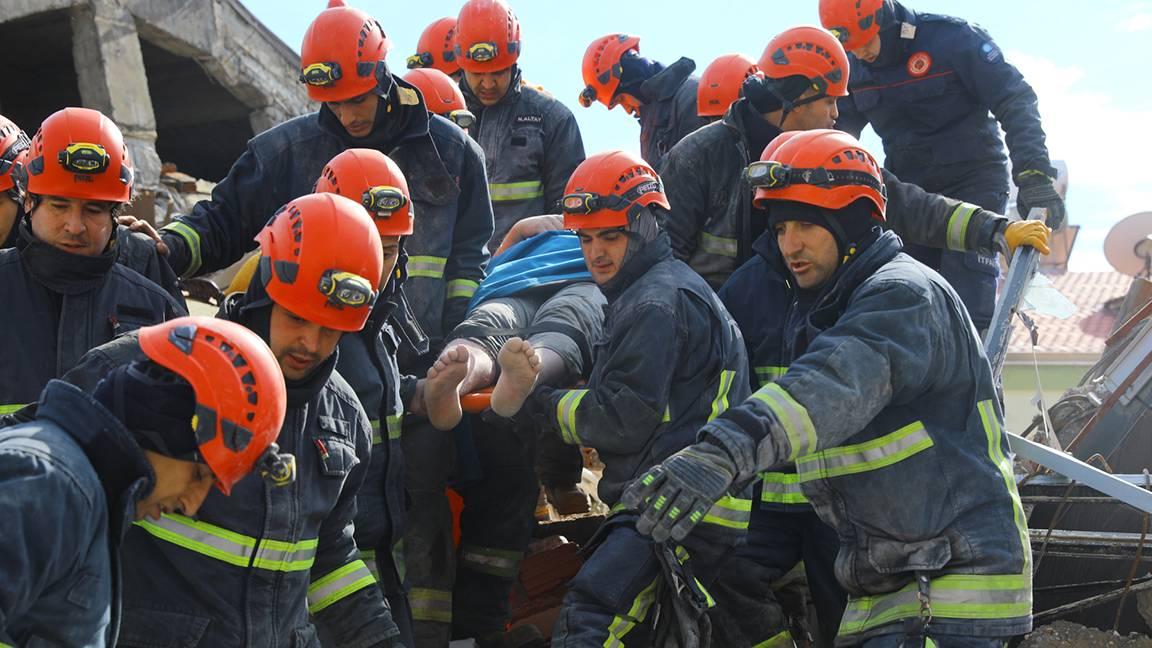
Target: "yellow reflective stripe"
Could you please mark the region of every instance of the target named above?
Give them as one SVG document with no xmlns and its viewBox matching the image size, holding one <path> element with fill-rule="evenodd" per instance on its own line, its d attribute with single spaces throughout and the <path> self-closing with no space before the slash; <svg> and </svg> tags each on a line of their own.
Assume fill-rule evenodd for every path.
<svg viewBox="0 0 1152 648">
<path fill-rule="evenodd" d="M 452 593 L 447 591 L 423 588 L 412 588 L 408 595 L 413 618 L 418 621 L 427 621 L 445 623 L 452 623 Z"/>
<path fill-rule="evenodd" d="M 896 463 L 933 446 L 933 441 L 920 421 L 915 421 L 896 431 L 863 443 L 836 447 L 797 458 L 796 465 L 801 482 L 847 475 L 879 469 Z"/>
<path fill-rule="evenodd" d="M 777 380 L 785 374 L 787 370 L 787 366 L 761 366 L 753 368 L 757 377 L 758 383 L 761 387 Z"/>
<path fill-rule="evenodd" d="M 709 523 L 729 528 L 747 530 L 753 502 L 749 499 L 738 498 L 730 495 L 725 495 L 715 503 L 702 519 L 703 523 Z"/>
<path fill-rule="evenodd" d="M 784 430 L 790 446 L 786 460 L 795 461 L 797 457 L 811 453 L 816 450 L 817 440 L 814 426 L 805 408 L 792 398 L 790 394 L 773 382 L 752 393 L 752 397 L 762 402 L 771 410 Z"/>
<path fill-rule="evenodd" d="M 448 282 L 447 286 L 448 298 L 466 298 L 470 299 L 475 293 L 479 286 L 478 282 L 467 279 L 455 279 Z"/>
<path fill-rule="evenodd" d="M 21 409 L 28 404 L 9 404 L 7 405 L 0 405 L 0 415 L 5 415 L 13 413 Z"/>
<path fill-rule="evenodd" d="M 1004 442 L 1001 420 L 996 411 L 996 404 L 992 399 L 978 402 L 977 406 L 988 441 L 988 455 L 999 471 L 1011 500 L 1014 521 L 1018 532 L 1020 544 L 1024 559 L 1023 575 L 1030 575 L 1032 571 L 1031 562 L 1031 547 L 1029 533 L 1026 519 L 1015 481 L 1013 461 L 1003 452 Z"/>
<path fill-rule="evenodd" d="M 184 239 L 188 247 L 190 256 L 189 267 L 180 274 L 185 277 L 193 276 L 202 264 L 201 238 L 197 231 L 182 221 L 177 220 L 169 223 L 162 228 L 161 231 L 172 231 Z"/>
<path fill-rule="evenodd" d="M 134 523 L 156 538 L 235 566 L 244 567 L 251 565 L 258 568 L 276 571 L 304 571 L 312 568 L 319 540 L 313 539 L 292 543 L 265 539 L 260 541 L 253 558 L 253 550 L 257 545 L 258 539 L 233 532 L 224 528 L 175 514 L 164 514 L 159 521 L 144 519 Z"/>
<path fill-rule="evenodd" d="M 605 648 L 625 648 L 624 637 L 639 623 L 646 619 L 649 609 L 655 601 L 655 589 L 661 578 L 657 578 L 648 586 L 641 591 L 634 600 L 628 612 L 624 616 L 616 615 L 607 628 L 608 635 L 602 645 Z"/>
<path fill-rule="evenodd" d="M 489 183 L 490 198 L 494 202 L 534 199 L 545 195 L 541 180 L 509 183 Z"/>
<path fill-rule="evenodd" d="M 386 417 L 386 425 L 387 437 L 390 441 L 399 439 L 402 432 L 403 414 L 391 415 Z M 384 439 L 380 433 L 381 429 L 381 424 L 379 420 L 370 420 L 372 432 L 372 441 L 373 445 L 378 445 L 382 443 Z"/>
<path fill-rule="evenodd" d="M 761 474 L 762 488 L 760 501 L 765 503 L 786 504 L 805 504 L 810 503 L 799 487 L 800 479 L 797 473 L 765 472 Z"/>
<path fill-rule="evenodd" d="M 363 561 L 355 560 L 347 564 L 315 581 L 309 586 L 307 595 L 309 614 L 316 614 L 353 593 L 368 586 L 374 585 L 376 580 Z"/>
<path fill-rule="evenodd" d="M 462 566 L 466 566 L 475 571 L 500 577 L 513 578 L 517 575 L 523 554 L 522 552 L 472 545 L 460 545 L 460 561 Z"/>
<path fill-rule="evenodd" d="M 671 420 L 670 406 L 666 406 L 666 408 L 661 420 L 661 423 L 669 423 Z"/>
<path fill-rule="evenodd" d="M 557 419 L 562 440 L 566 443 L 572 445 L 579 445 L 581 442 L 576 430 L 576 411 L 581 401 L 587 395 L 588 390 L 583 389 L 567 390 L 560 399 L 557 406 Z"/>
<path fill-rule="evenodd" d="M 729 405 L 728 399 L 728 395 L 734 380 L 735 372 L 728 370 L 721 370 L 716 398 L 712 402 L 711 412 L 708 418 L 708 422 L 712 420 L 728 409 Z"/>
<path fill-rule="evenodd" d="M 949 250 L 965 250 L 965 244 L 967 229 L 972 216 L 979 208 L 978 206 L 966 203 L 962 203 L 955 208 L 948 221 L 947 230 L 946 245 Z"/>
<path fill-rule="evenodd" d="M 427 256 L 410 256 L 406 266 L 409 277 L 419 277 L 437 279 L 442 279 L 444 275 L 447 259 L 443 257 Z"/>
<path fill-rule="evenodd" d="M 697 587 L 704 596 L 707 608 L 711 608 L 715 607 L 715 601 L 711 595 L 700 581 L 694 577 L 693 579 Z M 681 565 L 685 564 L 690 559 L 690 552 L 684 547 L 678 544 L 674 550 L 674 554 Z"/>
<path fill-rule="evenodd" d="M 790 633 L 785 630 L 762 642 L 753 645 L 752 648 L 795 648 L 795 643 Z"/>
<path fill-rule="evenodd" d="M 738 257 L 738 243 L 737 239 L 717 236 L 704 231 L 701 236 L 700 245 L 701 250 L 707 253 L 733 258 Z"/>
</svg>

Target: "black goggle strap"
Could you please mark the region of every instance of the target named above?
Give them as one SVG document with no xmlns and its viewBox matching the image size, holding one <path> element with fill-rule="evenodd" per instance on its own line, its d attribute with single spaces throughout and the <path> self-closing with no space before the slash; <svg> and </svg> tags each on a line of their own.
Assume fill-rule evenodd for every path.
<svg viewBox="0 0 1152 648">
<path fill-rule="evenodd" d="M 652 192 L 663 193 L 662 182 L 655 178 L 644 182 L 628 190 L 622 195 L 604 195 L 592 193 L 574 193 L 565 195 L 561 200 L 561 210 L 565 213 L 586 215 L 604 209 L 618 211 L 626 209 L 642 196 Z"/>
<path fill-rule="evenodd" d="M 886 198 L 886 187 L 871 174 L 853 170 L 831 171 L 823 167 L 813 168 L 794 168 L 784 164 L 770 161 L 753 162 L 745 171 L 744 175 L 751 188 L 775 189 L 802 184 L 824 187 L 857 185 L 872 188 Z"/>
</svg>

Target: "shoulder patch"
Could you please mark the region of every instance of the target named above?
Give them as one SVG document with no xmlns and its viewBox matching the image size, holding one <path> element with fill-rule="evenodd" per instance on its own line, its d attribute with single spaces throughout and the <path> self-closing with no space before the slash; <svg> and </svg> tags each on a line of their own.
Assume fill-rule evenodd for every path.
<svg viewBox="0 0 1152 648">
<path fill-rule="evenodd" d="M 910 56 L 907 63 L 907 71 L 913 77 L 922 77 L 928 73 L 932 64 L 932 57 L 927 51 L 919 51 Z"/>
<path fill-rule="evenodd" d="M 396 87 L 399 99 L 401 105 L 420 105 L 420 98 L 415 90 L 397 85 Z"/>
<path fill-rule="evenodd" d="M 543 116 L 539 114 L 524 114 L 520 115 L 517 115 L 515 119 L 515 124 L 519 125 L 526 124 L 542 124 L 543 120 Z"/>
<path fill-rule="evenodd" d="M 1002 54 L 999 48 L 993 43 L 989 41 L 986 41 L 981 44 L 980 49 L 981 54 L 986 61 L 990 63 L 995 61 L 1001 58 Z"/>
</svg>

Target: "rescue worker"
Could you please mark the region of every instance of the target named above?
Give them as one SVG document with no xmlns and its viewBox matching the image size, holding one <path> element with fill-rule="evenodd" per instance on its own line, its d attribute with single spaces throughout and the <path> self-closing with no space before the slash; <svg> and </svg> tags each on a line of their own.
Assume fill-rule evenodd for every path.
<svg viewBox="0 0 1152 648">
<path fill-rule="evenodd" d="M 641 56 L 639 52 L 639 37 L 618 33 L 604 36 L 592 42 L 586 50 L 582 64 L 582 75 L 586 85 L 579 98 L 581 105 L 588 108 L 597 100 L 610 110 L 618 105 L 640 122 L 640 154 L 655 170 L 661 170 L 664 157 L 673 146 L 688 134 L 705 125 L 707 121 L 697 115 L 696 104 L 698 79 L 690 74 L 696 69 L 694 60 L 682 57 L 668 66 Z"/>
<path fill-rule="evenodd" d="M 407 299 L 420 327 L 399 327 L 407 341 L 403 357 L 407 371 L 424 371 L 435 357 L 441 337 L 463 318 L 468 301 L 483 275 L 492 223 L 481 151 L 465 134 L 442 118 L 428 115 L 419 93 L 409 84 L 389 72 L 384 60 L 390 44 L 378 22 L 365 12 L 344 5 L 343 0 L 330 0 L 329 5 L 310 25 L 301 47 L 301 78 L 312 101 L 322 102 L 318 112 L 292 119 L 256 136 L 209 199 L 165 226 L 161 233 L 173 269 L 185 277 L 211 272 L 235 262 L 251 249 L 251 240 L 274 211 L 287 202 L 310 191 L 325 163 L 345 148 L 373 148 L 390 156 L 411 181 L 412 199 L 425 225 L 405 245 L 410 257 Z M 413 349 L 421 330 L 433 339 L 428 356 L 417 357 Z"/>
<path fill-rule="evenodd" d="M 465 131 L 474 125 L 475 117 L 467 108 L 464 96 L 458 83 L 442 72 L 433 68 L 418 68 L 409 71 L 403 79 L 420 91 L 429 112 L 447 118 Z"/>
<path fill-rule="evenodd" d="M 495 223 L 488 249 L 495 249 L 515 222 L 523 218 L 550 212 L 563 194 L 565 184 L 573 171 L 586 156 L 576 119 L 567 107 L 547 93 L 522 81 L 522 71 L 518 64 L 522 46 L 519 21 L 504 0 L 468 0 L 461 9 L 456 24 L 455 46 L 456 58 L 464 73 L 461 85 L 469 110 L 476 116 L 476 124 L 468 131 L 484 151 Z"/>
<path fill-rule="evenodd" d="M 16 224 L 22 213 L 23 192 L 17 180 L 22 177 L 30 141 L 24 131 L 4 116 L 0 114 L 0 249 L 14 246 L 18 240 Z"/>
<path fill-rule="evenodd" d="M 296 457 L 296 484 L 285 489 L 250 480 L 238 483 L 227 501 L 211 493 L 194 519 L 169 513 L 156 522 L 144 522 L 126 537 L 124 616 L 120 645 L 131 647 L 188 643 L 206 646 L 399 646 L 398 630 L 373 575 L 361 559 L 353 537 L 356 499 L 370 471 L 372 429 L 354 391 L 335 370 L 340 338 L 363 328 L 369 316 L 385 269 L 378 232 L 362 206 L 342 196 L 327 193 L 302 196 L 279 209 L 258 236 L 261 254 L 258 271 L 245 293 L 228 296 L 217 316 L 246 326 L 267 341 L 284 374 L 287 388 L 287 413 L 277 442 Z M 92 351 L 66 379 L 86 389 L 112 367 L 138 356 L 138 344 L 129 336 Z"/>
<path fill-rule="evenodd" d="M 0 640 L 4 645 L 115 646 L 119 611 L 119 548 L 132 520 L 159 519 L 166 511 L 194 517 L 214 483 L 226 496 L 237 482 L 254 469 L 261 472 L 288 461 L 274 443 L 284 417 L 285 386 L 275 358 L 261 339 L 239 325 L 209 318 L 179 318 L 140 330 L 140 342 L 145 358 L 114 370 L 89 395 L 64 381 L 52 380 L 42 393 L 32 422 L 0 430 L 0 508 L 4 521 L 0 536 L 8 550 L 0 566 Z"/>
<path fill-rule="evenodd" d="M 673 258 L 667 237 L 657 225 L 656 211 L 669 208 L 659 178 L 652 167 L 636 156 L 619 150 L 593 155 L 575 170 L 563 202 L 565 227 L 577 230 L 586 266 L 607 300 L 603 339 L 594 349 L 591 374 L 584 389 L 537 387 L 523 409 L 546 434 L 558 434 L 566 443 L 593 446 L 606 466 L 599 484 L 599 498 L 616 511 L 602 526 L 578 575 L 574 578 L 554 630 L 552 646 L 627 645 L 670 645 L 674 641 L 704 641 L 696 627 L 710 600 L 706 590 L 720 561 L 745 534 L 751 502 L 735 489 L 710 511 L 696 533 L 675 543 L 655 543 L 637 533 L 633 511 L 617 506 L 622 491 L 648 468 L 692 443 L 700 426 L 748 394 L 745 354 L 740 334 L 716 296 L 697 274 Z M 678 578 L 677 594 L 661 616 L 674 623 L 669 635 L 653 625 L 651 613 L 664 578 Z"/>
<path fill-rule="evenodd" d="M 664 226 L 669 233 L 676 256 L 688 263 L 717 290 L 736 268 L 753 256 L 752 243 L 765 230 L 767 214 L 754 206 L 740 172 L 782 132 L 833 127 L 837 122 L 837 100 L 848 92 L 848 58 L 833 35 L 818 27 L 800 26 L 783 31 L 768 43 L 758 65 L 765 77 L 745 81 L 744 98 L 731 105 L 721 121 L 690 134 L 668 154 L 663 170 L 672 209 Z M 891 205 L 886 224 L 907 241 L 949 250 L 979 250 L 989 254 L 1004 250 L 1003 237 L 1014 237 L 1018 228 L 993 212 L 962 201 L 924 193 L 919 187 L 901 181 L 886 171 L 885 180 Z"/>
<path fill-rule="evenodd" d="M 735 53 L 720 56 L 706 67 L 700 78 L 697 93 L 697 114 L 710 124 L 722 118 L 731 104 L 739 99 L 744 80 L 750 76 L 763 76 L 754 60 L 742 54 Z"/>
<path fill-rule="evenodd" d="M 926 190 L 969 202 L 996 213 L 1005 213 L 1009 186 L 1005 143 L 1012 163 L 1012 178 L 1019 189 L 1017 208 L 1025 217 L 1033 206 L 1049 209 L 1049 223 L 1060 228 L 1064 218 L 1064 202 L 1052 186 L 1056 173 L 1050 162 L 1034 92 L 1017 69 L 1006 61 L 1001 51 L 984 29 L 954 17 L 916 12 L 893 0 L 820 0 L 820 18 L 824 26 L 836 34 L 851 57 L 850 96 L 839 100 L 839 128 L 857 136 L 870 123 L 885 145 L 885 167 L 906 182 L 913 182 Z M 942 274 L 959 293 L 979 330 L 987 329 L 993 316 L 999 266 L 988 250 L 962 252 L 951 246 L 942 251 L 914 246 L 908 252 Z"/>
<path fill-rule="evenodd" d="M 747 171 L 756 186 L 756 202 L 767 206 L 778 252 L 748 264 L 745 299 L 768 300 L 776 307 L 780 346 L 791 359 L 787 372 L 700 429 L 699 441 L 651 470 L 624 495 L 624 504 L 644 510 L 636 527 L 658 541 L 690 534 L 698 514 L 733 487 L 755 479 L 757 473 L 795 462 L 800 487 L 823 521 L 835 528 L 840 543 L 835 575 L 849 596 L 836 646 L 1003 646 L 1008 638 L 1031 630 L 1031 564 L 1026 523 L 1016 489 L 996 387 L 980 340 L 957 293 L 937 274 L 901 252 L 899 237 L 878 227 L 887 206 L 881 168 L 853 137 L 835 130 L 815 130 L 782 134 Z M 773 283 L 781 273 L 787 273 L 784 300 Z"/>
<path fill-rule="evenodd" d="M 23 215 L 16 226 L 19 247 L 0 250 L 0 299 L 10 311 L 0 349 L 5 371 L 0 372 L 0 415 L 35 401 L 49 380 L 57 378 L 73 367 L 85 352 L 121 334 L 184 314 L 183 308 L 159 286 L 116 261 L 115 216 L 131 198 L 133 172 L 121 132 L 111 121 L 95 110 L 68 107 L 49 116 L 32 139 L 27 161 L 27 192 L 23 199 Z"/>
<path fill-rule="evenodd" d="M 436 69 L 451 77 L 454 82 L 459 82 L 463 73 L 456 59 L 455 46 L 456 17 L 443 17 L 428 25 L 421 34 L 417 44 L 417 52 L 406 59 L 407 68 L 411 70 L 420 69 Z"/>
</svg>

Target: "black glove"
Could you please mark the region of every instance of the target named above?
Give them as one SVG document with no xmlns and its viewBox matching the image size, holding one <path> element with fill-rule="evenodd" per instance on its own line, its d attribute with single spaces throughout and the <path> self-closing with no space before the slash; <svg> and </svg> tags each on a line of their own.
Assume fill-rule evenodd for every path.
<svg viewBox="0 0 1152 648">
<path fill-rule="evenodd" d="M 1036 171 L 1025 171 L 1017 176 L 1017 184 L 1019 188 L 1017 199 L 1017 208 L 1021 218 L 1027 219 L 1032 208 L 1044 208 L 1048 209 L 1047 225 L 1054 230 L 1062 228 L 1065 218 L 1065 208 L 1064 201 L 1055 190 L 1052 179 L 1043 173 Z"/>
<path fill-rule="evenodd" d="M 727 451 L 709 442 L 703 441 L 678 452 L 650 470 L 627 488 L 620 501 L 624 508 L 642 513 L 636 525 L 637 530 L 659 542 L 669 539 L 680 541 L 701 521 L 714 504 L 724 496 L 736 477 L 737 471 Z"/>
</svg>

